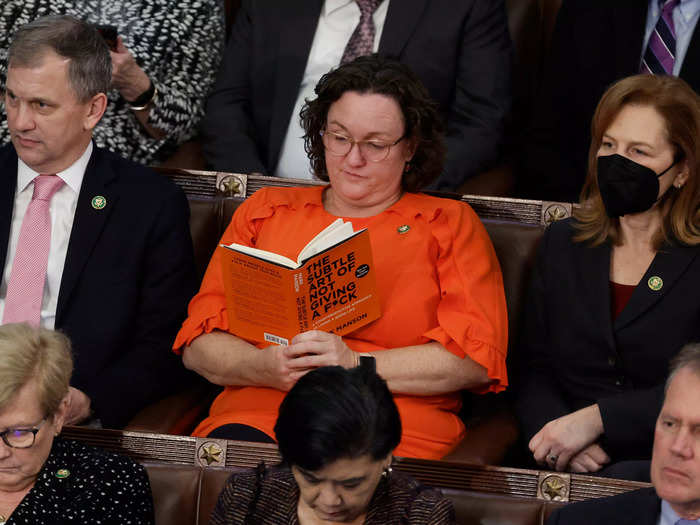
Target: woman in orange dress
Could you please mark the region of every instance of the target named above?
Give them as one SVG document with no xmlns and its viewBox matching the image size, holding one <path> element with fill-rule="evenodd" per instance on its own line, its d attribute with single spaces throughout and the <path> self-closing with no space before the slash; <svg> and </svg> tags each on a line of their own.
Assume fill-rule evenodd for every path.
<svg viewBox="0 0 700 525">
<path fill-rule="evenodd" d="M 313 173 L 330 185 L 304 188 L 264 188 L 240 205 L 220 242 L 227 244 L 235 242 L 267 250 L 292 258 L 317 233 L 339 217 L 369 231 L 382 314 L 380 318 L 342 337 L 321 331 L 299 333 L 287 346 L 255 346 L 229 332 L 219 255 L 215 252 L 199 292 L 190 303 L 188 316 L 174 344 L 187 366 L 224 389 L 211 406 L 210 415 L 197 428 L 194 435 L 271 441 L 279 404 L 295 382 L 309 370 L 325 365 L 356 366 L 359 352 L 375 357 L 377 370 L 394 394 L 404 429 L 396 455 L 437 459 L 447 454 L 462 438 L 466 429 L 458 416 L 462 388 L 476 392 L 501 391 L 506 385 L 507 314 L 500 267 L 488 235 L 473 210 L 466 203 L 414 193 L 441 174 L 444 158 L 441 119 L 422 84 L 409 69 L 397 62 L 371 55 L 360 58 L 325 75 L 316 88 L 317 98 L 307 103 L 301 115 Z"/>
</svg>

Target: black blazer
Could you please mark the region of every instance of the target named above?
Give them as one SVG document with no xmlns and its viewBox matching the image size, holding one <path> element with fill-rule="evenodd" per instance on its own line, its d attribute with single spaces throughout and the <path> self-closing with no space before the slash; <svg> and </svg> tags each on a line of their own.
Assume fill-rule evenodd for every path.
<svg viewBox="0 0 700 525">
<path fill-rule="evenodd" d="M 542 199 L 576 202 L 585 179 L 591 122 L 596 107 L 604 91 L 617 80 L 638 73 L 642 54 L 648 4 L 648 0 L 564 0 L 558 15 L 532 127 L 523 137 L 522 161 L 519 173 L 519 195 Z M 696 27 L 679 75 L 700 93 L 700 33 Z"/>
<path fill-rule="evenodd" d="M 174 390 L 188 377 L 180 360 L 169 350 L 186 312 L 186 306 L 195 290 L 193 251 L 188 223 L 189 207 L 182 191 L 171 182 L 143 167 L 95 147 L 84 175 L 73 222 L 58 299 L 55 326 L 69 336 L 73 344 L 75 367 L 71 384 L 87 393 L 97 415 L 106 427 L 122 427 L 138 409 Z M 0 149 L 0 262 L 5 263 L 17 178 L 17 156 L 11 144 Z M 106 197 L 105 209 L 97 210 L 91 204 L 92 198 L 98 195 Z"/>
<path fill-rule="evenodd" d="M 544 234 L 533 276 L 522 342 L 519 349 L 520 369 L 516 382 L 516 399 L 517 413 L 527 441 L 548 421 L 598 402 L 604 425 L 603 446 L 614 461 L 650 458 L 655 421 L 663 400 L 663 386 L 668 370 L 669 361 L 685 343 L 700 340 L 700 302 L 696 299 L 700 286 L 700 247 L 666 246 L 658 253 L 621 314 L 612 321 L 609 279 L 611 245 L 605 244 L 595 247 L 572 241 L 573 227 L 570 219 L 552 224 Z M 656 292 L 647 285 L 652 276 L 662 277 L 663 287 Z"/>
<path fill-rule="evenodd" d="M 440 189 L 455 188 L 467 178 L 488 168 L 497 158 L 503 134 L 504 118 L 510 107 L 511 48 L 503 0 L 391 0 L 379 47 L 380 54 L 398 59 L 412 68 L 425 84 L 446 119 L 448 132 L 447 168 L 440 182 Z M 274 174 L 290 119 L 299 117 L 292 113 L 324 0 L 244 0 L 236 19 L 216 84 L 208 100 L 203 129 L 203 150 L 208 163 L 217 170 Z"/>
<path fill-rule="evenodd" d="M 637 525 L 656 525 L 661 511 L 661 501 L 653 488 L 645 488 L 609 497 L 585 501 L 567 505 L 554 511 L 547 521 L 547 525 L 585 525 L 594 524 Z"/>
</svg>

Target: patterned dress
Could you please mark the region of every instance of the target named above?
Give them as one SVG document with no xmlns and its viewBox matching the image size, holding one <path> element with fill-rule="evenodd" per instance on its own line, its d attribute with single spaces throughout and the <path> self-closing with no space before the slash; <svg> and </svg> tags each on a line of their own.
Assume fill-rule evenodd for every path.
<svg viewBox="0 0 700 525">
<path fill-rule="evenodd" d="M 286 469 L 266 469 L 260 465 L 256 471 L 231 475 L 220 495 L 210 521 L 210 525 L 276 525 L 280 524 L 299 525 L 297 507 L 299 496 L 299 490 L 291 472 Z M 437 490 L 426 487 L 404 474 L 395 471 L 387 478 L 382 478 L 369 504 L 364 523 L 366 525 L 451 525 L 456 523 L 452 503 Z"/>
<path fill-rule="evenodd" d="M 149 480 L 144 467 L 125 457 L 113 454 L 72 441 L 56 438 L 50 454 L 39 473 L 35 484 L 11 515 L 5 525 L 51 525 L 74 524 L 131 525 L 150 525 L 154 523 L 154 511 Z"/>
<path fill-rule="evenodd" d="M 12 36 L 19 27 L 41 16 L 52 14 L 69 14 L 96 24 L 114 25 L 137 62 L 150 78 L 159 92 L 156 103 L 150 111 L 148 124 L 165 132 L 166 136 L 160 140 L 150 137 L 116 89 L 108 93 L 109 102 L 105 115 L 94 131 L 94 138 L 97 145 L 113 151 L 127 158 L 143 164 L 156 164 L 165 160 L 173 153 L 178 145 L 194 136 L 204 112 L 205 99 L 213 83 L 223 52 L 225 34 L 222 0 L 112 0 L 1 0 L 0 5 L 0 86 L 4 89 L 7 71 L 7 55 Z M 10 142 L 4 107 L 0 119 L 0 144 Z"/>
</svg>

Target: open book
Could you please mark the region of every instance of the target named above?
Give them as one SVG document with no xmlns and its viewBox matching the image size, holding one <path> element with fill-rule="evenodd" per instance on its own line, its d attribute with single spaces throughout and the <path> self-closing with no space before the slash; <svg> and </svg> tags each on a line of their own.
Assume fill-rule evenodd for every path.
<svg viewBox="0 0 700 525">
<path fill-rule="evenodd" d="M 299 253 L 296 261 L 275 253 L 238 244 L 220 245 L 230 331 L 249 341 L 287 344 L 294 335 L 309 330 L 322 330 L 342 335 L 350 332 L 376 319 L 381 315 L 370 245 L 369 232 L 365 229 L 354 232 L 351 223 L 338 219 L 313 238 Z"/>
</svg>

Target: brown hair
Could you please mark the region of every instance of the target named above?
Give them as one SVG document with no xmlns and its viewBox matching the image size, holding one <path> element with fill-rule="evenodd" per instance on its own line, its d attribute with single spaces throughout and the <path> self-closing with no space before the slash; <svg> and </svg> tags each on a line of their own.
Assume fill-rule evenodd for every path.
<svg viewBox="0 0 700 525">
<path fill-rule="evenodd" d="M 687 245 L 700 244 L 700 147 L 700 97 L 681 79 L 671 76 L 658 76 L 643 74 L 625 78 L 612 85 L 604 94 L 597 107 L 591 125 L 592 136 L 588 159 L 588 171 L 581 195 L 581 207 L 574 211 L 575 225 L 578 231 L 573 240 L 579 242 L 589 241 L 593 245 L 598 245 L 608 240 L 619 244 L 619 218 L 612 219 L 607 216 L 600 194 L 597 178 L 597 155 L 603 136 L 623 107 L 630 105 L 648 106 L 654 108 L 664 120 L 667 138 L 675 150 L 675 158 L 687 163 L 690 176 L 682 188 L 670 187 L 659 204 L 663 218 L 660 230 L 655 236 L 654 243 L 658 250 L 664 242 L 677 242 Z"/>
<path fill-rule="evenodd" d="M 38 387 L 39 403 L 45 416 L 51 416 L 56 412 L 62 400 L 68 392 L 73 365 L 69 339 L 62 333 L 44 328 L 32 327 L 24 323 L 0 325 L 0 409 L 4 408 L 26 383 L 35 379 Z"/>
<path fill-rule="evenodd" d="M 35 67 L 41 64 L 48 51 L 53 52 L 62 57 L 69 59 L 68 74 L 69 80 L 78 100 L 84 103 L 98 93 L 107 93 L 110 89 L 112 73 L 112 65 L 108 47 L 95 28 L 87 23 L 68 15 L 47 15 L 22 26 L 14 35 L 9 50 L 8 61 L 9 67 Z"/>
<path fill-rule="evenodd" d="M 316 99 L 306 101 L 300 113 L 301 124 L 304 130 L 305 149 L 310 159 L 312 168 L 318 179 L 329 181 L 325 160 L 325 150 L 320 133 L 325 129 L 329 107 L 348 91 L 385 95 L 395 100 L 401 109 L 405 128 L 405 139 L 413 142 L 416 149 L 407 171 L 402 175 L 402 189 L 411 192 L 418 191 L 438 177 L 442 173 L 445 157 L 445 147 L 443 137 L 443 126 L 437 105 L 416 75 L 405 65 L 395 60 L 373 55 L 360 57 L 324 75 L 315 87 Z"/>
</svg>

